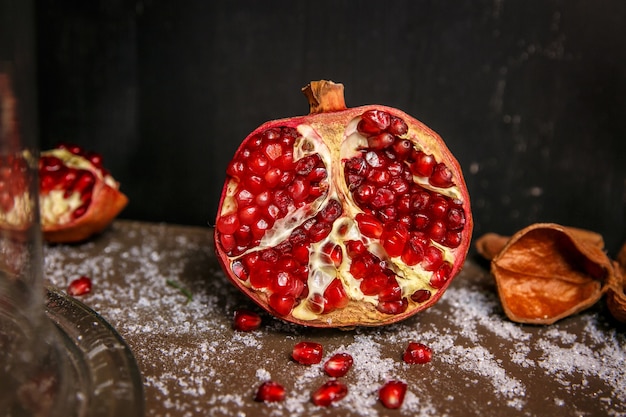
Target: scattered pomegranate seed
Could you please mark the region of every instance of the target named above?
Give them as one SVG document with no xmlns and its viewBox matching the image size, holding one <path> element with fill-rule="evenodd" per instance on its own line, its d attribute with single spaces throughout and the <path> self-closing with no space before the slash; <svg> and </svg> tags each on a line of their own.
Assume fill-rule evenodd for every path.
<svg viewBox="0 0 626 417">
<path fill-rule="evenodd" d="M 424 344 L 416 342 L 410 342 L 407 347 L 403 355 L 404 362 L 411 364 L 424 364 L 430 362 L 432 357 L 432 349 Z"/>
<path fill-rule="evenodd" d="M 405 394 L 406 394 L 407 384 L 401 381 L 393 380 L 387 382 L 383 385 L 379 391 L 379 399 L 383 405 L 387 408 L 392 409 L 396 409 L 400 408 L 404 400 Z"/>
<path fill-rule="evenodd" d="M 325 383 L 312 394 L 312 402 L 316 405 L 325 407 L 344 398 L 347 394 L 348 390 L 346 385 L 336 380 L 331 380 Z"/>
<path fill-rule="evenodd" d="M 353 360 L 352 356 L 346 353 L 337 353 L 327 360 L 324 365 L 324 370 L 329 376 L 334 377 L 341 377 L 345 375 L 349 371 L 353 364 Z"/>
<path fill-rule="evenodd" d="M 78 296 L 87 294 L 91 292 L 92 286 L 92 282 L 90 278 L 86 276 L 82 276 L 70 282 L 67 291 L 67 293 L 72 296 Z"/>
<path fill-rule="evenodd" d="M 280 384 L 276 382 L 270 380 L 262 383 L 259 387 L 255 396 L 255 401 L 262 402 L 276 402 L 283 401 L 285 398 L 286 392 L 284 387 Z"/>
<path fill-rule="evenodd" d="M 323 348 L 321 344 L 314 342 L 310 342 L 305 341 L 297 343 L 294 347 L 292 354 L 292 358 L 297 362 L 305 365 L 309 365 L 316 364 L 320 362 L 323 354 Z"/>
<path fill-rule="evenodd" d="M 246 331 L 244 332 L 255 330 L 259 328 L 261 324 L 261 317 L 255 312 L 249 310 L 243 309 L 239 309 L 234 312 L 233 329 L 240 331 Z"/>
</svg>

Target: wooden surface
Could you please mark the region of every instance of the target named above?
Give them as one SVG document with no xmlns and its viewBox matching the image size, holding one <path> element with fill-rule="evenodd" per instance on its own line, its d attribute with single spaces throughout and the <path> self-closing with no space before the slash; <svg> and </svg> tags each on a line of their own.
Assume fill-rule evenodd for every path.
<svg viewBox="0 0 626 417">
<path fill-rule="evenodd" d="M 80 298 L 116 328 L 132 349 L 142 373 L 146 398 L 146 415 L 157 417 L 208 416 L 407 416 L 575 416 L 617 416 L 626 414 L 626 335 L 624 326 L 611 320 L 602 302 L 582 313 L 549 326 L 518 325 L 508 321 L 501 310 L 493 282 L 484 265 L 472 257 L 436 306 L 393 326 L 346 331 L 310 329 L 286 324 L 263 313 L 263 327 L 251 333 L 234 332 L 231 327 L 233 311 L 238 308 L 258 309 L 228 282 L 214 257 L 211 228 L 124 221 L 118 221 L 102 235 L 86 244 L 45 246 L 45 270 L 47 282 L 64 289 L 72 279 L 85 274 L 93 279 L 93 292 Z M 321 342 L 325 350 L 324 360 L 337 351 L 353 354 L 355 365 L 343 379 L 350 391 L 347 397 L 328 409 L 314 406 L 309 399 L 313 390 L 329 379 L 318 364 L 307 368 L 290 360 L 292 346 L 303 339 Z M 381 407 L 376 397 L 379 386 L 389 379 L 401 379 L 409 384 L 403 408 L 392 412 Z M 270 378 L 285 385 L 288 399 L 278 404 L 260 404 L 253 400 L 258 384 Z M 407 366 L 400 357 L 408 341 L 424 342 L 434 350 L 430 364 Z M 179 289 L 190 291 L 191 300 Z"/>
</svg>

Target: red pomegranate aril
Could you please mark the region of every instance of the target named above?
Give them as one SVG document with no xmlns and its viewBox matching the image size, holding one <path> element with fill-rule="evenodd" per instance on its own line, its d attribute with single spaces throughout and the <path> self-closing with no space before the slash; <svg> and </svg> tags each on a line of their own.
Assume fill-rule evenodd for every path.
<svg viewBox="0 0 626 417">
<path fill-rule="evenodd" d="M 367 142 L 368 140 L 368 147 L 372 149 L 379 150 L 385 149 L 393 144 L 396 138 L 390 133 L 384 132 L 379 134 L 368 137 Z"/>
<path fill-rule="evenodd" d="M 374 265 L 374 260 L 372 256 L 373 255 L 365 254 L 363 256 L 359 256 L 352 259 L 350 266 L 350 272 L 353 277 L 357 279 L 361 279 L 365 278 L 368 274 L 372 272 L 371 269 Z"/>
<path fill-rule="evenodd" d="M 251 232 L 254 239 L 259 240 L 265 235 L 266 231 L 270 228 L 270 225 L 265 218 L 261 218 L 251 225 Z"/>
<path fill-rule="evenodd" d="M 263 153 L 264 151 L 265 156 L 267 156 L 269 160 L 273 161 L 277 159 L 283 155 L 283 150 L 282 145 L 278 142 L 266 142 L 266 143 L 263 148 Z"/>
<path fill-rule="evenodd" d="M 332 229 L 332 225 L 328 223 L 324 222 L 317 222 L 313 224 L 309 231 L 309 236 L 312 243 L 319 242 L 325 238 L 329 235 Z"/>
<path fill-rule="evenodd" d="M 309 155 L 302 158 L 297 161 L 296 164 L 295 170 L 298 175 L 305 176 L 309 175 L 314 169 L 316 167 L 322 162 L 318 154 Z"/>
<path fill-rule="evenodd" d="M 339 381 L 335 380 L 330 380 L 325 383 L 315 391 L 312 395 L 312 401 L 315 405 L 320 406 L 326 407 L 330 405 L 335 402 L 339 401 L 345 397 L 348 393 L 348 389 L 346 385 Z"/>
<path fill-rule="evenodd" d="M 327 172 L 326 168 L 322 166 L 323 167 L 315 167 L 306 177 L 307 180 L 311 182 L 318 182 L 323 180 L 328 177 L 327 176 Z"/>
<path fill-rule="evenodd" d="M 244 264 L 239 260 L 236 261 L 232 263 L 232 270 L 235 275 L 240 279 L 244 281 L 248 279 L 248 272 Z"/>
<path fill-rule="evenodd" d="M 357 223 L 360 231 L 363 235 L 372 238 L 378 238 L 382 235 L 383 231 L 383 225 L 377 218 L 372 215 L 367 214 L 363 213 L 359 213 L 354 217 Z"/>
<path fill-rule="evenodd" d="M 431 296 L 431 292 L 425 289 L 421 289 L 416 291 L 411 295 L 411 299 L 415 302 L 418 303 L 422 303 L 428 300 Z"/>
<path fill-rule="evenodd" d="M 280 316 L 285 316 L 289 314 L 293 309 L 296 303 L 295 297 L 291 295 L 283 295 L 279 293 L 274 293 L 269 296 L 268 300 L 268 304 L 274 312 L 275 312 Z"/>
<path fill-rule="evenodd" d="M 388 255 L 392 257 L 397 257 L 403 254 L 406 243 L 409 238 L 409 230 L 401 223 L 392 222 L 386 224 L 380 238 L 385 249 Z"/>
<path fill-rule="evenodd" d="M 89 201 L 87 201 L 86 204 L 83 204 L 76 208 L 72 213 L 72 219 L 75 220 L 85 215 L 89 207 Z"/>
<path fill-rule="evenodd" d="M 311 115 L 266 123 L 252 132 L 241 144 L 228 168 L 215 231 L 216 250 L 220 261 L 232 282 L 261 307 L 287 321 L 319 327 L 351 327 L 355 325 L 377 325 L 395 322 L 433 305 L 459 270 L 465 257 L 471 235 L 472 221 L 466 187 L 457 162 L 437 135 L 405 113 L 385 106 L 364 106 L 358 109 L 346 109 L 342 100 L 311 100 Z M 313 82 L 305 91 L 308 97 L 318 97 L 315 89 L 326 84 Z M 258 254 L 259 262 L 251 262 L 252 254 Z"/>
<path fill-rule="evenodd" d="M 436 163 L 435 159 L 433 155 L 428 155 L 421 151 L 417 151 L 414 157 L 414 161 L 410 167 L 412 173 L 418 176 L 425 177 L 430 177 L 433 173 Z"/>
<path fill-rule="evenodd" d="M 281 169 L 277 167 L 270 167 L 265 172 L 263 176 L 264 183 L 267 187 L 271 189 L 276 187 L 280 183 L 283 173 Z"/>
<path fill-rule="evenodd" d="M 407 388 L 407 384 L 401 381 L 393 380 L 387 382 L 380 388 L 379 393 L 379 400 L 386 408 L 391 409 L 397 409 L 401 407 L 403 403 Z"/>
<path fill-rule="evenodd" d="M 320 220 L 330 223 L 334 222 L 337 219 L 342 215 L 343 209 L 340 202 L 335 199 L 331 199 L 322 209 L 319 214 Z"/>
<path fill-rule="evenodd" d="M 323 348 L 320 343 L 307 341 L 303 341 L 296 344 L 293 348 L 292 354 L 292 358 L 297 362 L 304 365 L 311 365 L 320 363 L 322 358 L 323 352 Z"/>
<path fill-rule="evenodd" d="M 354 194 L 355 200 L 356 198 L 357 203 L 361 204 L 365 204 L 372 200 L 375 194 L 376 189 L 373 185 L 369 184 L 361 184 L 356 190 Z"/>
<path fill-rule="evenodd" d="M 329 241 L 321 250 L 326 254 L 333 265 L 337 268 L 342 264 L 343 258 L 343 252 L 341 246 L 335 244 Z"/>
<path fill-rule="evenodd" d="M 422 343 L 416 342 L 410 342 L 404 352 L 402 357 L 404 362 L 410 364 L 424 364 L 430 362 L 432 358 L 432 349 L 426 345 Z"/>
<path fill-rule="evenodd" d="M 446 283 L 449 279 L 449 275 L 451 271 L 451 267 L 449 263 L 444 262 L 434 273 L 431 277 L 430 281 L 430 285 L 435 288 L 442 288 Z"/>
<path fill-rule="evenodd" d="M 353 358 L 350 354 L 346 353 L 337 353 L 327 360 L 324 364 L 324 370 L 326 374 L 332 377 L 337 378 L 345 376 L 351 368 L 353 364 Z"/>
<path fill-rule="evenodd" d="M 454 249 L 452 248 L 457 248 L 462 242 L 462 233 L 459 231 L 448 231 L 444 239 L 443 244 L 448 247 Z"/>
<path fill-rule="evenodd" d="M 260 217 L 260 208 L 255 205 L 250 205 L 242 208 L 238 213 L 238 219 L 240 224 L 250 225 L 257 221 Z"/>
<path fill-rule="evenodd" d="M 365 276 L 360 284 L 360 288 L 364 295 L 369 296 L 373 296 L 379 294 L 385 287 L 388 283 L 389 279 L 384 273 L 380 272 L 375 272 L 371 274 L 366 276 Z"/>
<path fill-rule="evenodd" d="M 248 168 L 252 173 L 262 177 L 265 173 L 268 168 L 269 164 L 268 158 L 259 152 L 253 152 L 248 159 Z"/>
<path fill-rule="evenodd" d="M 286 396 L 286 391 L 284 387 L 280 384 L 276 382 L 272 381 L 264 381 L 259 387 L 256 393 L 255 397 L 255 401 L 260 402 L 279 402 L 284 400 Z"/>
<path fill-rule="evenodd" d="M 244 207 L 249 205 L 253 203 L 255 198 L 255 197 L 249 190 L 245 189 L 241 189 L 236 195 L 236 199 L 237 201 L 238 207 Z"/>
<path fill-rule="evenodd" d="M 395 315 L 405 312 L 408 307 L 408 301 L 405 297 L 400 300 L 388 301 L 380 301 L 376 307 L 378 311 L 384 314 Z"/>
<path fill-rule="evenodd" d="M 390 124 L 388 130 L 391 134 L 398 136 L 402 136 L 408 133 L 408 126 L 406 122 L 402 118 L 395 116 L 390 116 Z"/>
<path fill-rule="evenodd" d="M 435 164 L 435 166 L 431 175 L 429 179 L 430 184 L 436 187 L 444 188 L 448 188 L 454 185 L 452 174 L 448 167 L 441 163 Z"/>
<path fill-rule="evenodd" d="M 373 135 L 378 134 L 388 128 L 390 124 L 391 120 L 389 113 L 383 111 L 375 110 L 368 110 L 361 115 L 361 120 L 358 124 L 357 128 L 359 132 L 368 135 Z"/>
<path fill-rule="evenodd" d="M 464 227 L 465 223 L 465 216 L 462 210 L 458 208 L 452 207 L 448 212 L 446 218 L 446 225 L 449 230 L 460 230 Z"/>
<path fill-rule="evenodd" d="M 91 292 L 92 288 L 92 282 L 90 278 L 86 276 L 82 276 L 78 278 L 71 281 L 67 289 L 67 293 L 72 296 L 79 296 L 87 294 Z"/>
<path fill-rule="evenodd" d="M 335 278 L 327 288 L 324 293 L 324 307 L 323 311 L 328 312 L 345 307 L 349 301 L 349 300 L 341 282 L 339 279 Z"/>
<path fill-rule="evenodd" d="M 378 188 L 375 193 L 370 203 L 373 208 L 378 209 L 388 206 L 394 203 L 395 197 L 396 195 L 390 189 L 386 188 Z"/>
<path fill-rule="evenodd" d="M 240 331 L 247 332 L 258 329 L 261 324 L 261 318 L 259 314 L 250 310 L 244 309 L 239 309 L 234 312 L 233 323 L 233 329 Z"/>
<path fill-rule="evenodd" d="M 443 262 L 443 254 L 442 250 L 434 246 L 428 246 L 425 250 L 424 258 L 422 264 L 423 268 L 427 271 L 431 271 L 431 272 L 436 270 L 440 267 Z"/>
</svg>

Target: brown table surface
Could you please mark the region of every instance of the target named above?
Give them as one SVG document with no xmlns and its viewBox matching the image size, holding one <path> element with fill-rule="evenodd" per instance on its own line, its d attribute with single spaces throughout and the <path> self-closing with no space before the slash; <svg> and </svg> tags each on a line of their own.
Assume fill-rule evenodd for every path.
<svg viewBox="0 0 626 417">
<path fill-rule="evenodd" d="M 93 279 L 93 292 L 79 299 L 96 311 L 115 328 L 131 347 L 143 376 L 147 416 L 459 416 L 626 416 L 626 328 L 610 319 L 602 302 L 582 313 L 549 326 L 533 326 L 511 323 L 503 314 L 487 266 L 472 256 L 439 303 L 430 309 L 400 323 L 381 328 L 362 328 L 351 331 L 310 329 L 288 324 L 264 314 L 262 329 L 248 333 L 236 332 L 230 327 L 234 310 L 243 307 L 261 311 L 234 288 L 223 275 L 213 252 L 212 229 L 118 220 L 105 233 L 84 244 L 45 246 L 45 270 L 47 282 L 64 290 L 72 279 L 85 274 Z M 327 379 L 320 365 L 302 366 L 289 359 L 292 346 L 300 340 L 318 341 L 323 344 L 326 358 L 336 352 L 349 352 L 354 358 L 354 366 L 344 379 L 350 393 L 341 401 L 326 409 L 312 405 L 309 395 Z M 377 402 L 377 389 L 388 379 L 402 379 L 410 386 L 401 410 L 387 410 Z M 252 400 L 259 384 L 270 377 L 287 387 L 287 399 L 281 403 L 263 404 Z M 401 354 L 409 340 L 423 342 L 433 349 L 433 360 L 427 365 L 407 365 L 401 361 Z M 190 291 L 193 299 L 188 299 L 172 282 Z"/>
</svg>

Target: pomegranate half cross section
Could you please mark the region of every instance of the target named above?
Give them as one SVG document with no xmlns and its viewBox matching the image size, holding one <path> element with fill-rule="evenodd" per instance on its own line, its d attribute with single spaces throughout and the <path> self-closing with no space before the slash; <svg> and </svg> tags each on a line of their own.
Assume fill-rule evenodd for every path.
<svg viewBox="0 0 626 417">
<path fill-rule="evenodd" d="M 345 108 L 342 84 L 319 80 L 303 88 L 312 109 L 309 115 L 267 122 L 256 129 L 243 141 L 228 166 L 214 231 L 216 252 L 224 270 L 232 282 L 260 306 L 281 319 L 308 326 L 321 327 L 377 326 L 399 321 L 431 306 L 438 300 L 463 265 L 471 238 L 472 224 L 469 196 L 459 164 L 439 136 L 423 124 L 400 110 L 380 105 Z"/>
</svg>

